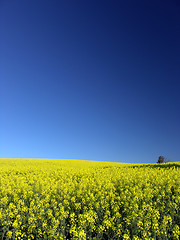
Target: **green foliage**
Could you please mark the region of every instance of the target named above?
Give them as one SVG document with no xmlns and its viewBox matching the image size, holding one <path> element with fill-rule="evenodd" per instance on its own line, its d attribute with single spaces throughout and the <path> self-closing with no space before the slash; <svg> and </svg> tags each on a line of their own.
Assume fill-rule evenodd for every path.
<svg viewBox="0 0 180 240">
<path fill-rule="evenodd" d="M 84 161 L 47 160 L 0 160 L 0 239 L 23 239 L 27 240 L 34 239 L 57 239 L 61 240 L 70 239 L 87 239 L 91 240 L 100 239 L 127 239 L 131 240 L 149 239 L 153 240 L 170 239 L 179 239 L 180 235 L 180 174 L 179 163 L 166 164 L 170 166 L 165 168 L 161 165 L 154 164 L 138 165 Z"/>
</svg>

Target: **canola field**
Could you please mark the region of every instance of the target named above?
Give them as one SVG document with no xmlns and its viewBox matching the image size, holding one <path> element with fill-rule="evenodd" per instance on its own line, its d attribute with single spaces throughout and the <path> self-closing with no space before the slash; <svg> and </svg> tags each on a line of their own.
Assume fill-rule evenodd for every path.
<svg viewBox="0 0 180 240">
<path fill-rule="evenodd" d="M 93 240 L 97 239 L 122 239 L 126 240 L 153 239 L 180 239 L 180 163 L 144 165 L 86 161 L 70 160 L 25 159 L 0 159 L 0 239 L 57 239 L 61 240 L 70 239 L 89 239 Z"/>
</svg>

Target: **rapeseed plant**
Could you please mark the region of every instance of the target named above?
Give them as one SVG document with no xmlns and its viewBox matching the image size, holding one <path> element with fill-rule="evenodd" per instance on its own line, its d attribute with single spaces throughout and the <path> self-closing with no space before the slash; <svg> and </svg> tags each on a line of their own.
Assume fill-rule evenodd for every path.
<svg viewBox="0 0 180 240">
<path fill-rule="evenodd" d="M 169 163 L 167 168 L 155 165 L 139 165 L 114 163 L 94 162 L 89 161 L 28 159 L 21 160 L 7 159 L 0 159 L 0 239 L 57 239 L 61 240 L 70 239 L 98 239 L 131 239 L 135 240 L 146 239 L 179 239 L 180 235 L 180 168 L 180 164 L 175 167 Z"/>
</svg>

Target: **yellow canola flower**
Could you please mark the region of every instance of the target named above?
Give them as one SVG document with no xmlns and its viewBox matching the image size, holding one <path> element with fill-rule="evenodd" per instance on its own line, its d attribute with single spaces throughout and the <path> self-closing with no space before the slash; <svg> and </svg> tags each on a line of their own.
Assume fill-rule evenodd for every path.
<svg viewBox="0 0 180 240">
<path fill-rule="evenodd" d="M 8 231 L 6 235 L 8 238 L 11 238 L 13 233 L 12 231 Z"/>
<path fill-rule="evenodd" d="M 70 160 L 32 159 L 0 159 L 0 238 L 31 239 L 129 239 L 137 240 L 142 239 L 165 239 L 170 236 L 174 239 L 179 239 L 180 235 L 178 216 L 180 201 L 180 164 L 176 163 L 161 165 L 145 165 L 86 161 Z"/>
</svg>

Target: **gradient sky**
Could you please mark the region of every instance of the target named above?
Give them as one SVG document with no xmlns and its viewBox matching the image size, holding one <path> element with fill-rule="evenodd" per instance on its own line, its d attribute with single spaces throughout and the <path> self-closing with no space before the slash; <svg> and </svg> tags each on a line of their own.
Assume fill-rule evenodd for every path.
<svg viewBox="0 0 180 240">
<path fill-rule="evenodd" d="M 171 161 L 180 161 L 180 4 L 178 0 L 152 1 L 136 0 L 119 1 L 91 0 L 64 1 L 58 0 L 32 0 L 28 1 L 20 0 L 0 0 L 0 158 L 60 158 L 145 163 L 155 163 L 160 155 L 164 155 Z"/>
</svg>

